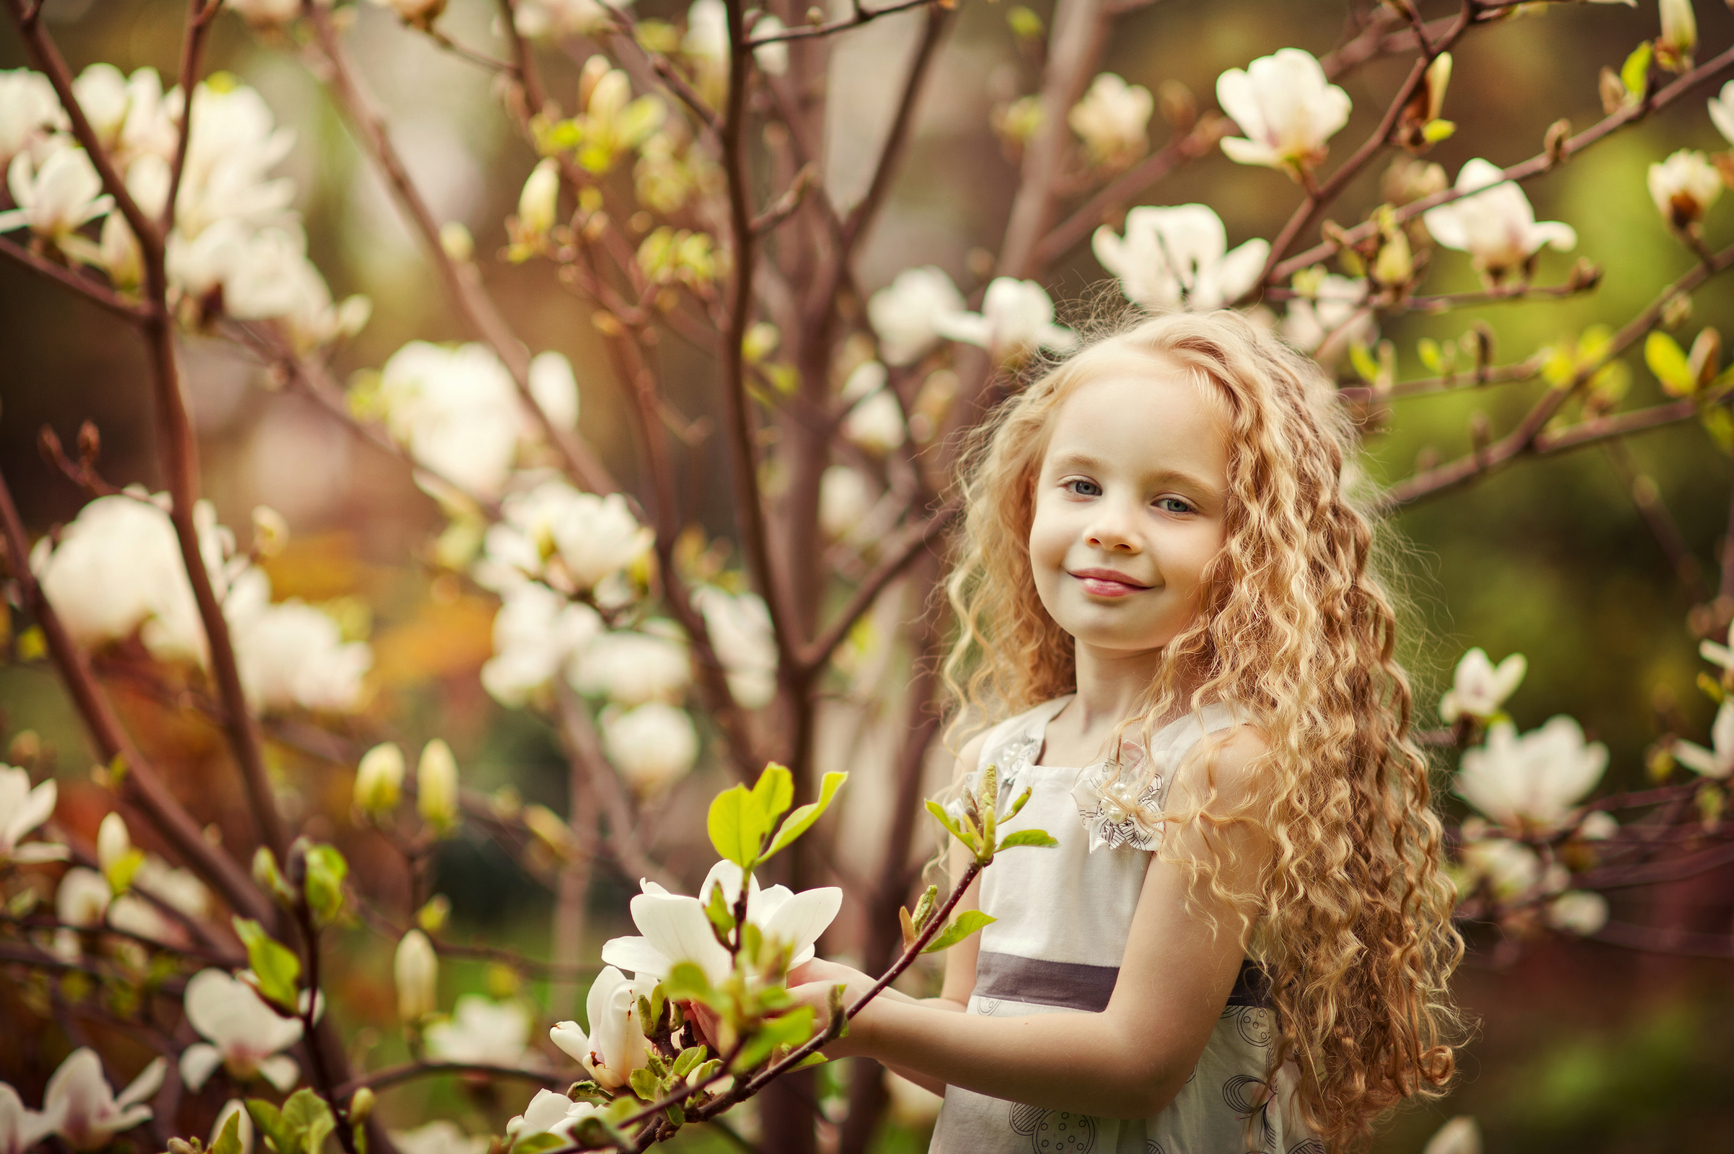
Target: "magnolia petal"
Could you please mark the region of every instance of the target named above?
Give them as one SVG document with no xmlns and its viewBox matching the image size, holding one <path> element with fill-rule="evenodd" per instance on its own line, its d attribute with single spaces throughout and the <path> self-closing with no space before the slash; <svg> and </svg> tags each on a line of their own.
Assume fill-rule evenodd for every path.
<svg viewBox="0 0 1734 1154">
<path fill-rule="evenodd" d="M 154 1096 L 163 1083 L 167 1070 L 167 1061 L 159 1057 L 154 1059 L 137 1075 L 133 1081 L 116 1099 L 116 1105 L 127 1107 L 144 1101 Z"/>
<path fill-rule="evenodd" d="M 550 1038 L 561 1051 L 576 1061 L 587 1064 L 590 1046 L 587 1034 L 573 1021 L 561 1021 L 550 1029 Z"/>
<path fill-rule="evenodd" d="M 40 842 L 30 842 L 15 848 L 9 856 L 11 861 L 17 864 L 37 864 L 49 862 L 69 860 L 70 855 L 68 847 L 52 843 Z"/>
<path fill-rule="evenodd" d="M 1240 164 L 1281 167 L 1284 159 L 1274 148 L 1245 138 L 1231 138 L 1221 140 L 1222 151 L 1232 160 Z"/>
<path fill-rule="evenodd" d="M 793 946 L 798 953 L 813 945 L 835 918 L 841 907 L 842 891 L 839 887 L 820 887 L 795 894 L 785 901 L 761 927 L 765 934 Z"/>
<path fill-rule="evenodd" d="M 1259 101 L 1256 86 L 1247 72 L 1241 69 L 1229 69 L 1218 77 L 1216 91 L 1219 105 L 1247 136 L 1263 135 L 1266 127 L 1264 114 Z"/>
<path fill-rule="evenodd" d="M 1436 242 L 1446 248 L 1464 252 L 1468 246 L 1468 232 L 1454 205 L 1444 205 L 1422 213 L 1423 224 Z"/>
<path fill-rule="evenodd" d="M 642 936 L 628 936 L 611 939 L 605 943 L 601 953 L 602 960 L 610 965 L 638 974 L 659 978 L 666 977 L 674 962 Z"/>
<path fill-rule="evenodd" d="M 1719 777 L 1721 768 L 1714 753 L 1710 750 L 1689 741 L 1678 740 L 1672 750 L 1675 760 L 1703 776 L 1712 777 Z"/>
<path fill-rule="evenodd" d="M 278 1054 L 258 1062 L 258 1074 L 280 1092 L 287 1093 L 293 1089 L 299 1079 L 300 1073 L 298 1064 L 294 1058 L 284 1054 Z"/>
<path fill-rule="evenodd" d="M 1577 234 L 1571 226 L 1562 222 L 1537 222 L 1530 235 L 1530 239 L 1536 249 L 1545 243 L 1560 251 L 1568 251 L 1574 248 L 1577 242 Z"/>
<path fill-rule="evenodd" d="M 187 1088 L 197 1094 L 223 1059 L 221 1053 L 214 1045 L 204 1042 L 191 1044 L 182 1054 L 179 1063 L 180 1075 Z"/>
<path fill-rule="evenodd" d="M 40 825 L 52 815 L 57 801 L 57 783 L 51 779 L 39 784 L 27 794 L 25 802 L 6 824 L 17 838 Z"/>
<path fill-rule="evenodd" d="M 1220 294 L 1219 303 L 1225 304 L 1238 299 L 1256 283 L 1270 252 L 1270 243 L 1263 239 L 1251 239 L 1224 255 L 1217 271 L 1217 287 Z"/>
<path fill-rule="evenodd" d="M 732 969 L 732 955 L 717 940 L 703 906 L 697 898 L 641 894 L 631 900 L 630 909 L 634 922 L 660 954 L 671 962 L 690 961 L 698 965 L 713 982 L 720 982 Z"/>
</svg>

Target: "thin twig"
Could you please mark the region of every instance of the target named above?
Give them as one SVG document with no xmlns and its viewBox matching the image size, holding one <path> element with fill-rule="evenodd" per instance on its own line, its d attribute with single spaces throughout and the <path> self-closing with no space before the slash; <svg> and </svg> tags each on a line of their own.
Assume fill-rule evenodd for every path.
<svg viewBox="0 0 1734 1154">
<path fill-rule="evenodd" d="M 122 297 L 109 287 L 93 278 L 81 275 L 75 270 L 55 263 L 4 237 L 0 237 L 0 254 L 62 285 L 109 312 L 136 324 L 143 319 L 144 313 L 140 306 Z"/>
<path fill-rule="evenodd" d="M 903 540 L 891 547 L 881 561 L 854 590 L 849 601 L 826 630 L 803 652 L 801 660 L 805 668 L 816 669 L 825 664 L 859 619 L 871 606 L 883 589 L 932 543 L 961 511 L 961 503 L 953 500 L 905 532 Z"/>
<path fill-rule="evenodd" d="M 939 5 L 942 0 L 898 0 L 898 2 L 876 9 L 867 9 L 856 3 L 850 16 L 835 21 L 803 28 L 789 29 L 778 33 L 752 38 L 747 43 L 747 48 L 752 49 L 776 43 L 829 36 L 855 28 L 881 17 L 929 5 Z"/>
</svg>

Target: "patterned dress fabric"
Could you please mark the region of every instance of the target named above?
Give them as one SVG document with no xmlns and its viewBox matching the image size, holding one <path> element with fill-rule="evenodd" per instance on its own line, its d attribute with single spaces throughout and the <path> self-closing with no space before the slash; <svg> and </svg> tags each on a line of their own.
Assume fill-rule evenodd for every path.
<svg viewBox="0 0 1734 1154">
<path fill-rule="evenodd" d="M 1002 830 L 1043 829 L 1059 841 L 1057 848 L 1011 850 L 981 876 L 980 908 L 998 919 L 981 931 L 977 981 L 966 1012 L 1007 1017 L 1104 1010 L 1113 989 L 1152 850 L 1161 833 L 1140 824 L 1134 805 L 1105 804 L 1098 788 L 1107 768 L 1036 765 L 1049 720 L 1065 706 L 1069 696 L 1039 706 L 990 730 L 970 787 L 989 763 L 997 766 L 1005 803 L 1031 788 L 1030 801 Z M 1166 1110 L 1148 1119 L 1114 1119 L 1039 1108 L 948 1086 L 929 1154 L 1324 1154 L 1324 1147 L 1305 1127 L 1293 1105 L 1292 1077 L 1279 1070 L 1274 1096 L 1264 1081 L 1275 1024 L 1272 1011 L 1263 1005 L 1262 976 L 1248 961 L 1189 1080 Z M 1154 733 L 1149 752 L 1158 780 L 1135 802 L 1160 806 L 1175 768 L 1200 737 L 1235 723 L 1228 707 L 1213 704 Z"/>
</svg>

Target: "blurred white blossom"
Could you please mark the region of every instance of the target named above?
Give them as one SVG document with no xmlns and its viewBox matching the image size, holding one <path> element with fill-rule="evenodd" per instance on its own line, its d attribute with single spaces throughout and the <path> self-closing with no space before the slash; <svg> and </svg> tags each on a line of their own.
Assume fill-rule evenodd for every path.
<svg viewBox="0 0 1734 1154">
<path fill-rule="evenodd" d="M 1730 143 L 1734 145 L 1734 79 L 1724 85 L 1717 97 L 1711 98 L 1707 103 L 1707 110 L 1714 125 L 1718 130 Z M 4 155 L 4 139 L 0 136 L 0 156 Z"/>
<path fill-rule="evenodd" d="M 369 749 L 362 757 L 358 765 L 353 790 L 353 803 L 358 810 L 371 813 L 382 813 L 390 810 L 398 804 L 406 768 L 405 760 L 401 749 L 394 743 L 382 743 Z"/>
<path fill-rule="evenodd" d="M 1702 776 L 1715 779 L 1727 779 L 1734 770 L 1734 702 L 1726 701 L 1718 709 L 1711 731 L 1711 749 L 1681 739 L 1675 742 L 1672 751 L 1676 760 Z"/>
<path fill-rule="evenodd" d="M 22 864 L 62 860 L 69 854 L 65 846 L 42 842 L 25 843 L 23 839 L 52 816 L 57 802 L 57 783 L 51 778 L 32 787 L 28 770 L 0 763 L 0 861 Z"/>
<path fill-rule="evenodd" d="M 1608 903 L 1601 894 L 1589 891 L 1573 890 L 1561 894 L 1548 904 L 1546 914 L 1547 923 L 1554 928 L 1585 936 L 1596 934 L 1606 923 L 1608 918 Z"/>
<path fill-rule="evenodd" d="M 902 409 L 889 387 L 879 387 L 865 394 L 846 414 L 841 424 L 841 432 L 850 442 L 867 451 L 881 456 L 902 445 L 907 438 L 907 428 Z"/>
<path fill-rule="evenodd" d="M 1473 648 L 1461 658 L 1455 670 L 1452 688 L 1442 696 L 1439 708 L 1441 716 L 1449 725 L 1465 715 L 1485 722 L 1501 712 L 1504 703 L 1522 682 L 1527 670 L 1526 658 L 1521 654 L 1510 654 L 1495 667 L 1483 649 Z"/>
<path fill-rule="evenodd" d="M 525 1061 L 531 1025 L 529 1014 L 517 1002 L 495 1002 L 480 995 L 471 994 L 458 997 L 452 1018 L 431 1024 L 424 1033 L 428 1053 L 437 1059 L 450 1062 L 518 1067 Z"/>
<path fill-rule="evenodd" d="M 1370 344 L 1377 334 L 1377 322 L 1371 310 L 1365 307 L 1369 287 L 1366 279 L 1329 274 L 1321 277 L 1311 296 L 1298 296 L 1290 300 L 1282 325 L 1283 336 L 1298 349 L 1330 359 L 1333 352 L 1338 355 L 1354 342 Z"/>
<path fill-rule="evenodd" d="M 502 502 L 503 520 L 490 527 L 484 538 L 484 553 L 474 572 L 480 584 L 502 592 L 530 579 L 539 579 L 566 593 L 588 591 L 606 578 L 641 561 L 654 544 L 654 531 L 640 524 L 618 492 L 604 497 L 578 491 L 562 479 L 551 479 L 509 496 Z"/>
<path fill-rule="evenodd" d="M 96 264 L 100 252 L 92 242 L 76 233 L 79 228 L 112 209 L 113 198 L 103 193 L 101 179 L 84 150 L 70 145 L 53 151 L 38 165 L 27 151 L 14 156 L 7 171 L 8 189 L 17 208 L 0 213 L 0 233 L 27 227 L 35 234 L 79 258 Z"/>
<path fill-rule="evenodd" d="M 408 1131 L 391 1131 L 391 1139 L 400 1154 L 486 1154 L 491 1143 L 488 1135 L 468 1135 L 454 1123 L 445 1119 L 437 1119 Z"/>
<path fill-rule="evenodd" d="M 102 927 L 112 896 L 112 889 L 101 873 L 86 867 L 76 866 L 67 871 L 60 881 L 55 894 L 56 920 L 68 926 L 85 929 Z"/>
<path fill-rule="evenodd" d="M 413 1022 L 436 1011 L 438 1006 L 437 995 L 438 959 L 431 942 L 420 928 L 411 928 L 400 940 L 394 956 L 394 978 L 396 986 L 399 1018 L 406 1022 Z"/>
<path fill-rule="evenodd" d="M 782 76 L 788 71 L 789 51 L 786 40 L 762 45 L 754 49 L 754 60 L 765 73 L 775 76 Z M 776 15 L 766 13 L 750 29 L 749 38 L 755 41 L 780 35 L 787 30 Z"/>
<path fill-rule="evenodd" d="M 7 166 L 16 155 L 38 147 L 55 134 L 68 128 L 69 121 L 48 78 L 31 70 L 21 68 L 0 71 L 0 166 Z"/>
<path fill-rule="evenodd" d="M 252 709 L 270 711 L 298 708 L 348 712 L 360 707 L 363 697 L 363 676 L 372 664 L 372 649 L 362 641 L 344 642 L 338 622 L 326 613 L 295 599 L 277 603 L 269 602 L 269 582 L 262 570 L 251 569 L 238 578 L 225 601 L 225 615 L 231 627 L 243 688 Z"/>
<path fill-rule="evenodd" d="M 514 25 L 520 34 L 531 38 L 583 35 L 600 30 L 611 22 L 610 8 L 624 10 L 631 7 L 630 0 L 607 5 L 597 0 L 523 0 L 515 6 Z"/>
<path fill-rule="evenodd" d="M 936 266 L 929 265 L 900 271 L 890 285 L 873 293 L 867 304 L 868 316 L 880 340 L 885 361 L 894 366 L 908 365 L 918 360 L 938 344 L 943 337 L 937 326 L 940 318 L 967 310 L 965 300 L 948 275 Z"/>
<path fill-rule="evenodd" d="M 1253 61 L 1246 70 L 1231 69 L 1218 76 L 1217 95 L 1222 109 L 1239 127 L 1245 136 L 1222 139 L 1222 150 L 1234 161 L 1297 171 L 1314 168 L 1326 157 L 1328 139 L 1347 123 L 1352 101 L 1342 88 L 1330 84 L 1317 60 L 1303 49 L 1287 48 Z"/>
<path fill-rule="evenodd" d="M 299 1019 L 281 1016 L 261 999 L 251 986 L 218 969 L 204 969 L 188 980 L 184 998 L 187 1020 L 204 1040 L 188 1046 L 179 1059 L 182 1079 L 193 1092 L 200 1090 L 220 1064 L 237 1083 L 260 1076 L 281 1092 L 291 1091 L 299 1078 L 299 1066 L 294 1058 L 281 1052 L 302 1039 L 303 1025 Z"/>
<path fill-rule="evenodd" d="M 0 1154 L 24 1154 L 56 1129 L 54 1119 L 42 1113 L 27 1109 L 13 1087 L 0 1081 Z"/>
<path fill-rule="evenodd" d="M 689 8 L 687 29 L 681 44 L 681 51 L 688 56 L 726 65 L 729 49 L 726 7 L 722 0 L 696 0 Z"/>
<path fill-rule="evenodd" d="M 507 707 L 521 706 L 530 695 L 547 684 L 562 670 L 577 671 L 576 657 L 603 631 L 602 619 L 592 607 L 572 601 L 542 584 L 524 582 L 505 591 L 493 625 L 494 656 L 482 666 L 481 681 L 491 696 Z"/>
<path fill-rule="evenodd" d="M 831 465 L 821 475 L 818 516 L 821 530 L 827 537 L 835 539 L 844 537 L 869 514 L 875 503 L 873 492 L 866 478 L 856 469 L 843 465 Z"/>
<path fill-rule="evenodd" d="M 602 960 L 644 978 L 661 979 L 679 962 L 689 961 L 699 966 L 713 983 L 720 983 L 731 970 L 732 956 L 717 940 L 704 911 L 713 887 L 720 886 L 726 903 L 732 908 L 740 893 L 742 870 L 726 859 L 711 867 L 696 897 L 676 895 L 650 880 L 641 881 L 642 892 L 631 900 L 630 913 L 642 936 L 613 938 L 603 946 Z M 820 887 L 796 893 L 781 884 L 761 889 L 756 877 L 749 878 L 746 917 L 766 937 L 791 949 L 791 968 L 814 957 L 815 944 L 841 908 L 842 890 L 836 887 Z"/>
<path fill-rule="evenodd" d="M 433 738 L 424 747 L 417 766 L 417 813 L 438 831 L 448 829 L 456 824 L 458 817 L 459 772 L 454 756 L 448 744 L 442 738 Z"/>
<path fill-rule="evenodd" d="M 1216 213 L 1203 204 L 1168 207 L 1137 206 L 1127 213 L 1123 239 L 1106 226 L 1096 229 L 1092 244 L 1099 262 L 1118 278 L 1126 298 L 1150 310 L 1183 306 L 1208 311 L 1233 302 L 1256 283 L 1269 252 L 1268 241 L 1251 239 L 1229 253 L 1225 229 Z"/>
<path fill-rule="evenodd" d="M 724 667 L 730 691 L 735 700 L 748 709 L 762 708 L 772 700 L 776 693 L 777 651 L 768 608 L 758 595 L 750 593 L 733 595 L 713 586 L 705 586 L 694 592 L 693 601 L 703 616 L 717 657 Z"/>
<path fill-rule="evenodd" d="M 1601 742 L 1585 743 L 1579 724 L 1563 714 L 1521 737 L 1508 721 L 1491 725 L 1484 746 L 1464 752 L 1454 791 L 1487 817 L 1507 825 L 1547 829 L 1558 825 L 1599 780 L 1607 765 L 1608 749 Z"/>
<path fill-rule="evenodd" d="M 1104 72 L 1096 76 L 1085 96 L 1068 114 L 1068 124 L 1085 144 L 1092 159 L 1099 163 L 1123 163 L 1144 151 L 1148 143 L 1148 124 L 1154 108 L 1154 100 L 1148 89 L 1137 85 L 1130 85 L 1117 74 Z"/>
<path fill-rule="evenodd" d="M 562 1051 L 580 1063 L 592 1079 L 605 1089 L 617 1089 L 627 1084 L 632 1071 L 646 1065 L 648 1053 L 643 1029 L 638 1021 L 638 992 L 633 983 L 612 965 L 603 968 L 594 980 L 587 995 L 586 1008 L 590 1027 L 588 1034 L 573 1021 L 561 1021 L 550 1030 L 550 1038 Z"/>
<path fill-rule="evenodd" d="M 576 428 L 579 411 L 579 396 L 576 379 L 570 362 L 561 352 L 545 351 L 532 358 L 529 368 L 529 390 L 537 405 L 556 428 L 570 430 Z"/>
<path fill-rule="evenodd" d="M 1702 151 L 1682 149 L 1673 153 L 1663 162 L 1651 164 L 1648 169 L 1647 183 L 1650 194 L 1659 211 L 1672 228 L 1684 228 L 1701 220 L 1707 210 L 1720 196 L 1723 190 L 1722 176 Z"/>
<path fill-rule="evenodd" d="M 494 352 L 478 342 L 451 348 L 416 340 L 397 350 L 382 368 L 378 396 L 393 436 L 421 463 L 448 479 L 484 497 L 499 497 L 510 477 L 520 442 L 537 436 L 537 426 L 518 394 L 512 378 Z"/>
<path fill-rule="evenodd" d="M 658 793 L 693 767 L 699 752 L 699 738 L 691 719 L 685 711 L 659 701 L 652 701 L 618 713 L 605 713 L 602 719 L 604 747 L 609 759 L 637 794 L 648 797 Z"/>
<path fill-rule="evenodd" d="M 990 283 L 986 292 L 981 313 L 959 312 L 936 318 L 935 329 L 944 337 L 986 348 L 1000 362 L 1022 359 L 1039 348 L 1057 352 L 1067 351 L 1077 344 L 1076 333 L 1054 323 L 1054 309 L 1050 296 L 1037 282 L 1000 276 Z"/>
<path fill-rule="evenodd" d="M 1467 842 L 1461 850 L 1461 868 L 1458 880 L 1459 893 L 1466 895 L 1485 881 L 1496 898 L 1506 901 L 1527 893 L 1540 883 L 1543 872 L 1540 859 L 1530 847 L 1505 838 L 1493 837 Z"/>
<path fill-rule="evenodd" d="M 1473 1116 L 1460 1115 L 1446 1122 L 1431 1138 L 1421 1154 L 1482 1154 L 1482 1143 L 1479 1128 Z"/>
<path fill-rule="evenodd" d="M 622 630 L 603 633 L 584 650 L 577 663 L 573 686 L 586 694 L 606 696 L 618 705 L 634 706 L 653 701 L 678 703 L 691 679 L 690 660 L 683 642 L 667 636 Z"/>
<path fill-rule="evenodd" d="M 552 157 L 546 157 L 533 168 L 520 191 L 513 242 L 533 252 L 545 242 L 556 221 L 560 182 L 558 161 Z"/>
<path fill-rule="evenodd" d="M 160 1088 L 168 1066 L 162 1058 L 153 1059 L 119 1095 L 115 1095 L 103 1072 L 101 1060 L 90 1047 L 81 1047 L 70 1054 L 50 1078 L 45 1089 L 43 1115 L 54 1122 L 55 1130 L 76 1151 L 93 1151 L 107 1146 L 114 1136 L 149 1120 L 154 1112 L 146 1103 Z"/>
<path fill-rule="evenodd" d="M 261 27 L 270 27 L 290 22 L 301 14 L 301 0 L 225 0 L 226 6 L 234 10 L 249 23 Z"/>
<path fill-rule="evenodd" d="M 1454 188 L 1471 193 L 1455 201 L 1426 211 L 1422 217 L 1428 231 L 1441 246 L 1469 253 L 1478 268 L 1494 279 L 1523 266 L 1546 244 L 1563 251 L 1576 247 L 1576 231 L 1563 222 L 1537 222 L 1527 197 L 1517 184 L 1503 179 L 1503 169 L 1479 157 L 1463 164 Z"/>
</svg>

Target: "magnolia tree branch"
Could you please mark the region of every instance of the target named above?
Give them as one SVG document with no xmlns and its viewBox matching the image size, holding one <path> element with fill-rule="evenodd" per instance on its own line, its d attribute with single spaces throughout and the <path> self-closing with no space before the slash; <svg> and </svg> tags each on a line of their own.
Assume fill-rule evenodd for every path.
<svg viewBox="0 0 1734 1154">
<path fill-rule="evenodd" d="M 30 545 L 4 476 L 0 474 L 0 530 L 5 536 L 7 560 L 22 603 L 42 630 L 47 649 L 104 762 L 120 767 L 120 795 L 143 812 L 186 864 L 195 869 L 234 911 L 270 925 L 277 922 L 276 912 L 245 871 L 224 852 L 206 841 L 201 827 L 166 787 L 154 768 L 134 744 L 96 678 L 83 651 L 76 645 L 30 570 L 28 560 Z"/>
<path fill-rule="evenodd" d="M 1641 100 L 1610 115 L 1579 134 L 1566 140 L 1556 153 L 1548 150 L 1503 170 L 1501 179 L 1521 183 L 1550 171 L 1573 154 L 1671 104 L 1734 67 L 1733 46 Z M 1267 282 L 1275 283 L 1335 254 L 1341 245 L 1352 245 L 1373 236 L 1378 223 L 1367 221 L 1345 230 L 1337 240 L 1320 243 L 1275 265 L 1266 276 Z M 1434 207 L 1455 201 L 1476 190 L 1459 190 L 1453 186 L 1395 209 L 1394 223 L 1408 221 Z"/>
<path fill-rule="evenodd" d="M 1459 459 L 1415 475 L 1389 489 L 1383 506 L 1389 510 L 1451 490 L 1510 462 L 1519 455 L 1575 447 L 1686 418 L 1692 412 L 1691 401 L 1601 419 L 1548 436 L 1543 431 L 1562 405 L 1600 369 L 1658 325 L 1668 302 L 1691 291 L 1713 275 L 1734 264 L 1734 245 L 1695 265 L 1659 295 L 1651 305 L 1611 337 L 1608 347 L 1591 363 L 1580 367 L 1568 385 L 1551 389 L 1541 397 L 1512 433 Z"/>
<path fill-rule="evenodd" d="M 902 540 L 890 546 L 881 561 L 860 583 L 852 593 L 849 601 L 826 629 L 801 655 L 802 666 L 815 671 L 827 662 L 863 614 L 868 611 L 881 592 L 940 536 L 962 510 L 961 502 L 951 501 L 922 521 L 906 529 Z"/>
<path fill-rule="evenodd" d="M 440 226 L 407 170 L 370 95 L 363 88 L 332 24 L 330 12 L 315 0 L 304 0 L 303 13 L 313 29 L 320 54 L 309 62 L 311 70 L 325 82 L 364 151 L 373 162 L 422 244 L 449 298 L 472 329 L 494 350 L 516 385 L 520 397 L 560 455 L 573 481 L 599 494 L 613 492 L 619 487 L 582 437 L 553 423 L 530 391 L 529 353 L 513 332 L 483 284 L 479 271 L 472 262 L 458 262 L 446 253 L 439 236 Z"/>
<path fill-rule="evenodd" d="M 589 716 L 575 692 L 563 684 L 556 689 L 559 730 L 570 761 L 581 770 L 608 821 L 603 840 L 609 852 L 627 876 L 651 880 L 676 893 L 679 889 L 679 882 L 651 858 L 640 838 L 638 817 L 614 767 L 608 762 Z"/>
<path fill-rule="evenodd" d="M 91 277 L 82 275 L 73 268 L 55 263 L 0 235 L 0 255 L 5 257 L 69 289 L 107 311 L 135 325 L 141 322 L 145 315 L 140 306 L 122 297 L 105 284 Z"/>
<path fill-rule="evenodd" d="M 854 4 L 851 15 L 835 21 L 753 37 L 746 46 L 750 49 L 782 42 L 803 40 L 830 36 L 856 28 L 881 17 L 921 7 L 934 6 L 950 9 L 955 6 L 956 0 L 900 0 L 877 9 L 865 9 L 858 3 Z"/>
</svg>

